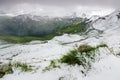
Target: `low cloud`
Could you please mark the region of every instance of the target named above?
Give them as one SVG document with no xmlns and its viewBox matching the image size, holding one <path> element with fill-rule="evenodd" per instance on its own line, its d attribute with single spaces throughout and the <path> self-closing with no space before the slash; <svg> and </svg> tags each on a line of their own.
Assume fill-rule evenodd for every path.
<svg viewBox="0 0 120 80">
<path fill-rule="evenodd" d="M 13 14 L 11 15 L 16 14 L 14 15 L 23 14 L 28 14 L 28 13 L 44 15 L 49 15 L 53 16 L 52 15 L 56 16 L 61 15 L 66 15 L 70 13 L 71 12 L 76 12 L 76 11 L 80 14 L 82 12 L 81 10 L 83 10 L 83 13 L 84 11 L 85 13 L 87 9 L 87 13 L 89 11 L 89 13 L 97 13 L 95 12 L 91 12 L 93 11 L 100 10 L 98 11 L 96 12 L 102 11 L 108 12 L 112 10 L 112 8 L 117 8 L 119 7 L 119 3 L 120 1 L 118 0 L 0 0 L 0 14 L 6 14 L 6 13 L 10 15 Z M 80 8 L 79 6 L 92 6 L 92 8 L 91 7 L 87 7 L 92 9 L 89 10 L 84 7 Z M 100 9 L 96 6 L 103 7 Z M 111 10 L 108 9 L 111 8 Z M 102 14 L 104 14 L 103 12 Z"/>
</svg>

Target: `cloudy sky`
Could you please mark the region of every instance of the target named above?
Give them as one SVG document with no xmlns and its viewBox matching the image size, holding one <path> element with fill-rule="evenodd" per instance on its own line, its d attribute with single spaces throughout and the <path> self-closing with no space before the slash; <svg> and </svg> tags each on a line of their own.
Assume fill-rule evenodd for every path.
<svg viewBox="0 0 120 80">
<path fill-rule="evenodd" d="M 88 13 L 92 15 L 101 15 L 108 14 L 114 10 L 115 9 L 119 7 L 119 4 L 120 0 L 0 0 L 0 14 L 16 15 L 23 14 L 29 14 L 29 13 L 42 15 L 57 16 L 65 15 L 69 15 L 74 12 L 77 12 L 79 15 L 84 13 Z"/>
</svg>

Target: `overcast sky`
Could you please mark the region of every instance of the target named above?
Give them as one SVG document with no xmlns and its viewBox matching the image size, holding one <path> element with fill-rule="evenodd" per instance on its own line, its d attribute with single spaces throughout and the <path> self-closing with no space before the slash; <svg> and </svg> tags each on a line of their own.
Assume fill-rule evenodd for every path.
<svg viewBox="0 0 120 80">
<path fill-rule="evenodd" d="M 107 15 L 111 10 L 112 12 L 113 8 L 118 8 L 119 6 L 120 0 L 0 0 L 0 13 L 2 14 L 6 13 L 13 14 L 22 14 L 26 13 L 24 14 L 31 13 L 41 14 L 48 15 L 46 14 L 53 15 L 57 15 L 55 16 L 62 14 L 60 15 L 65 15 L 70 13 L 71 12 L 76 12 L 80 13 L 82 11 L 89 13 L 90 12 L 92 14 L 96 14 L 94 13 L 99 12 L 98 15 L 99 13 L 104 14 L 104 11 Z M 86 6 L 88 7 L 85 7 Z"/>
<path fill-rule="evenodd" d="M 10 4 L 15 5 L 13 4 L 27 3 L 32 3 L 32 4 L 36 3 L 42 5 L 48 5 L 61 6 L 72 6 L 82 4 L 87 4 L 88 5 L 93 4 L 91 5 L 95 4 L 93 5 L 98 4 L 96 5 L 100 4 L 99 5 L 105 4 L 103 5 L 117 6 L 119 5 L 120 0 L 0 0 L 0 4 L 6 5 L 4 4 Z"/>
</svg>

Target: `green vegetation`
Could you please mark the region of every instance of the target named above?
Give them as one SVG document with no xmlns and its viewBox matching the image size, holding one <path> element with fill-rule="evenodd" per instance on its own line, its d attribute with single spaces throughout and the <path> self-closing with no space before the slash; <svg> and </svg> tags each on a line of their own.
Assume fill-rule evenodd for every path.
<svg viewBox="0 0 120 80">
<path fill-rule="evenodd" d="M 120 56 L 120 53 L 118 53 L 117 56 Z"/>
<path fill-rule="evenodd" d="M 63 80 L 65 78 L 63 77 L 59 77 L 59 80 Z"/>
<path fill-rule="evenodd" d="M 101 44 L 103 45 L 98 45 L 97 47 L 93 47 L 88 45 L 80 45 L 78 49 L 70 51 L 67 55 L 65 55 L 60 59 L 61 61 L 61 63 L 67 63 L 69 65 L 77 65 L 75 64 L 83 66 L 85 69 L 90 69 L 91 65 L 92 64 L 90 63 L 95 61 L 95 56 L 98 55 L 97 52 L 98 50 L 99 52 L 99 48 L 106 47 L 108 46 L 105 44 Z"/>
<path fill-rule="evenodd" d="M 70 50 L 70 54 L 69 52 L 66 56 L 65 54 L 61 59 L 62 64 L 63 63 L 67 63 L 69 65 L 73 65 L 77 64 L 80 65 L 80 63 L 78 57 L 76 56 L 78 52 L 77 50 L 72 50 L 71 52 Z"/>
<path fill-rule="evenodd" d="M 67 54 L 65 55 L 61 58 L 57 60 L 51 60 L 50 65 L 44 68 L 46 69 L 43 69 L 43 72 L 48 71 L 49 71 L 54 68 L 61 68 L 60 65 L 56 64 L 60 62 L 61 63 L 65 63 L 69 65 L 74 65 L 72 66 L 77 65 L 83 66 L 82 67 L 86 70 L 83 71 L 82 69 L 81 71 L 85 76 L 86 74 L 86 72 L 90 70 L 92 65 L 92 62 L 95 62 L 96 56 L 99 55 L 99 48 L 107 48 L 109 47 L 105 44 L 101 44 L 95 47 L 93 47 L 89 45 L 83 44 L 84 45 L 80 45 L 77 49 L 72 50 Z"/>
<path fill-rule="evenodd" d="M 6 70 L 1 69 L 3 70 L 0 69 L 0 77 L 1 79 L 4 75 L 13 73 L 12 67 L 11 63 L 9 63 L 7 68 L 6 69 Z M 2 66 L 5 67 L 7 66 Z"/>
<path fill-rule="evenodd" d="M 51 36 L 41 37 L 24 37 L 10 36 L 0 36 L 0 40 L 2 40 L 12 43 L 24 43 L 29 42 L 35 40 L 48 40 L 53 38 Z"/>
<path fill-rule="evenodd" d="M 83 22 L 78 23 L 74 22 L 73 24 L 67 27 L 63 28 L 63 29 L 58 31 L 58 33 L 66 33 L 70 34 L 79 33 L 85 32 L 88 26 Z"/>
<path fill-rule="evenodd" d="M 28 65 L 25 63 L 16 62 L 18 63 L 14 63 L 13 66 L 16 68 L 20 68 L 21 70 L 21 71 L 25 72 L 29 71 L 33 71 L 32 70 L 31 66 Z"/>
<path fill-rule="evenodd" d="M 8 65 L 4 65 L 1 69 L 0 67 L 0 77 L 1 79 L 4 75 L 13 73 L 13 69 L 12 68 L 18 69 L 17 68 L 21 70 L 23 72 L 32 71 L 32 67 L 28 65 L 25 63 L 24 63 L 17 62 L 13 64 L 9 63 Z M 5 68 L 4 69 L 4 67 L 5 67 Z"/>
<path fill-rule="evenodd" d="M 107 47 L 108 49 L 108 45 L 106 44 L 103 44 L 99 45 L 95 48 L 103 47 Z"/>
<path fill-rule="evenodd" d="M 0 36 L 0 40 L 4 40 L 11 43 L 24 43 L 29 42 L 35 40 L 49 40 L 55 37 L 55 36 L 59 36 L 64 34 L 65 33 L 72 34 L 76 33 L 80 33 L 85 32 L 88 26 L 85 26 L 87 25 L 83 22 L 79 21 L 75 22 L 77 21 L 73 22 L 74 23 L 69 26 L 63 27 L 65 28 L 59 29 L 57 30 L 52 33 L 49 34 L 45 36 L 37 37 L 24 37 L 10 36 Z"/>
<path fill-rule="evenodd" d="M 51 60 L 50 65 L 44 68 L 46 69 L 43 69 L 43 72 L 48 71 L 53 68 L 60 68 L 60 66 L 55 64 L 57 63 L 53 60 Z"/>
<path fill-rule="evenodd" d="M 54 36 L 59 36 L 56 34 L 49 34 L 49 35 L 41 37 L 24 37 L 10 36 L 0 36 L 0 40 L 2 40 L 12 43 L 25 43 L 35 40 L 43 40 L 43 41 L 52 39 Z"/>
</svg>

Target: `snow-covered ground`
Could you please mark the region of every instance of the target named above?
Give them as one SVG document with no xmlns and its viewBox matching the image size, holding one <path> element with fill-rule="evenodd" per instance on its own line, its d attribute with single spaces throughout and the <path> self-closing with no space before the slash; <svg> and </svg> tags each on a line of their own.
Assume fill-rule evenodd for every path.
<svg viewBox="0 0 120 80">
<path fill-rule="evenodd" d="M 119 20 L 116 15 L 120 11 L 116 11 L 109 16 L 105 17 L 106 18 L 105 20 L 99 19 L 95 22 L 93 23 L 93 27 L 96 29 L 105 31 L 101 34 L 99 34 L 99 37 L 93 36 L 86 38 L 86 36 L 81 36 L 77 34 L 71 35 L 65 34 L 61 36 L 57 36 L 51 40 L 50 39 L 47 43 L 43 43 L 39 41 L 35 41 L 30 43 L 24 44 L 9 44 L 3 43 L 5 44 L 0 43 L 0 61 L 9 60 L 14 63 L 15 62 L 21 62 L 34 66 L 34 68 L 38 68 L 37 69 L 30 72 L 20 72 L 20 71 L 15 69 L 13 74 L 10 74 L 6 75 L 2 78 L 0 80 L 120 80 L 120 69 L 119 71 L 120 65 L 120 57 L 115 54 L 118 54 L 120 51 L 120 35 L 119 33 L 120 29 L 120 25 Z M 42 71 L 45 67 L 49 65 L 50 61 L 51 60 L 58 59 L 69 52 L 69 51 L 79 47 L 80 44 L 87 44 L 92 46 L 96 46 L 100 44 L 107 44 L 109 47 L 110 51 L 107 49 L 100 49 L 100 56 L 98 56 L 98 61 L 97 59 L 95 63 L 92 63 L 92 69 L 88 72 L 86 76 L 85 76 L 81 73 L 82 67 L 77 65 L 73 66 L 71 66 L 64 64 L 60 64 L 61 68 L 54 68 L 49 71 L 44 72 Z"/>
</svg>

